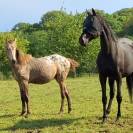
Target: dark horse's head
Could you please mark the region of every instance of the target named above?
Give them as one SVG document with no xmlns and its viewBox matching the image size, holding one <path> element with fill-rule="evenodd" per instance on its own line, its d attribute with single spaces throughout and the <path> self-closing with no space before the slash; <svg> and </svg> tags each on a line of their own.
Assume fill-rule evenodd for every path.
<svg viewBox="0 0 133 133">
<path fill-rule="evenodd" d="M 97 37 L 101 34 L 102 30 L 102 24 L 101 24 L 99 16 L 97 15 L 94 9 L 92 9 L 92 13 L 88 12 L 87 11 L 88 15 L 84 21 L 83 26 L 83 31 L 79 39 L 79 43 L 83 46 L 86 46 L 88 42 L 89 42 L 93 39 Z"/>
</svg>

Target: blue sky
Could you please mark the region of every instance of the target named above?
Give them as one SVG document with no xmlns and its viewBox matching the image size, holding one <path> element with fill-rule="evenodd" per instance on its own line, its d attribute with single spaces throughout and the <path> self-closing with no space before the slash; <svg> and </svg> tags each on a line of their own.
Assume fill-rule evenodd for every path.
<svg viewBox="0 0 133 133">
<path fill-rule="evenodd" d="M 133 0 L 0 0 L 0 32 L 9 31 L 13 26 L 19 22 L 25 22 L 32 23 L 39 22 L 40 19 L 42 15 L 49 11 L 54 10 L 58 10 L 61 8 L 62 4 L 63 6 L 66 10 L 68 12 L 72 11 L 74 14 L 76 11 L 81 12 L 85 11 L 87 9 L 91 9 L 92 7 L 98 9 L 103 10 L 108 13 L 110 13 L 114 12 L 123 8 L 126 8 L 133 7 Z"/>
</svg>

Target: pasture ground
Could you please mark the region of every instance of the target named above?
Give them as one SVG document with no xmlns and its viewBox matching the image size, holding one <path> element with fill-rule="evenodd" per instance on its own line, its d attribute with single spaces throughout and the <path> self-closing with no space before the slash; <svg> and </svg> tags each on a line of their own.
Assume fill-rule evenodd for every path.
<svg viewBox="0 0 133 133">
<path fill-rule="evenodd" d="M 108 119 L 107 123 L 101 125 L 102 107 L 101 96 L 101 92 L 100 85 L 98 79 L 98 75 L 94 76 L 86 76 L 78 78 L 71 78 L 67 79 L 66 83 L 69 88 L 72 99 L 72 105 L 73 111 L 69 114 L 67 114 L 67 103 L 65 106 L 64 113 L 60 115 L 58 113 L 60 105 L 60 96 L 58 84 L 54 81 L 44 85 L 30 85 L 29 91 L 31 102 L 30 100 L 30 105 L 32 113 L 27 117 L 29 118 L 24 117 L 20 117 L 19 114 L 21 111 L 21 105 L 19 91 L 18 87 L 17 82 L 13 80 L 7 81 L 0 81 L 0 132 L 6 133 L 10 132 L 21 133 L 40 133 L 38 132 L 47 133 L 129 133 L 133 132 L 133 104 L 129 103 L 128 91 L 126 90 L 125 80 L 123 80 L 122 92 L 123 98 L 121 110 L 122 110 L 122 117 L 119 121 L 115 121 L 116 119 L 117 109 L 116 94 L 113 102 L 112 111 Z M 107 88 L 108 93 L 109 95 L 109 89 Z"/>
</svg>

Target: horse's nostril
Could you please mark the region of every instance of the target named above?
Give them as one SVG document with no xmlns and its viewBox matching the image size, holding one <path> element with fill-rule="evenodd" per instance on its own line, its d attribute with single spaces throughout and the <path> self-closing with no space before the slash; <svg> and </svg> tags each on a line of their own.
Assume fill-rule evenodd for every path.
<svg viewBox="0 0 133 133">
<path fill-rule="evenodd" d="M 80 45 L 84 46 L 85 48 L 86 45 L 81 37 L 80 36 L 79 41 Z"/>
<path fill-rule="evenodd" d="M 82 39 L 82 37 L 79 38 L 79 43 L 82 45 L 84 43 Z"/>
</svg>

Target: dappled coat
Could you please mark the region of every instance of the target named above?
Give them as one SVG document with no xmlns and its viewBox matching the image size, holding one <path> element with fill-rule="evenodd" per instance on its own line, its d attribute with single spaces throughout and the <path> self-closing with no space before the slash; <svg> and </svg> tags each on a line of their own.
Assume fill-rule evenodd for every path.
<svg viewBox="0 0 133 133">
<path fill-rule="evenodd" d="M 58 80 L 65 80 L 68 74 L 70 69 L 74 69 L 74 67 L 78 67 L 79 64 L 73 60 L 68 58 L 66 58 L 60 55 L 56 54 L 39 58 L 35 58 L 30 55 L 26 54 L 27 55 L 22 55 L 22 53 L 18 50 L 17 51 L 18 64 L 20 65 L 15 66 L 17 67 L 17 73 L 21 78 L 29 81 L 29 83 L 33 83 L 42 84 L 46 83 L 55 78 Z M 20 57 L 20 53 L 21 55 Z"/>
</svg>

